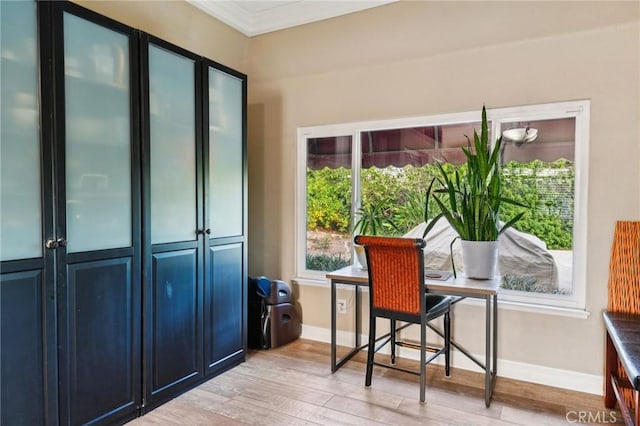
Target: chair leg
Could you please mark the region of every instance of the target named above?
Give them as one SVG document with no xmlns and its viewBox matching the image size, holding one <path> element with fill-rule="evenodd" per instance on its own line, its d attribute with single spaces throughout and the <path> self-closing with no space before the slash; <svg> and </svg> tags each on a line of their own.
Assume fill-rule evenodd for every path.
<svg viewBox="0 0 640 426">
<path fill-rule="evenodd" d="M 448 311 L 444 316 L 444 334 L 445 356 L 445 376 L 450 378 L 450 357 L 451 353 L 450 348 L 451 348 L 450 341 L 450 315 Z M 488 360 L 487 363 L 488 366 Z"/>
<path fill-rule="evenodd" d="M 425 402 L 426 374 L 426 351 L 427 347 L 426 338 L 426 324 L 422 323 L 420 329 L 421 327 L 420 347 L 421 345 L 420 356 L 420 402 L 423 403 Z"/>
<path fill-rule="evenodd" d="M 366 373 L 365 386 L 370 386 L 372 381 L 372 376 L 373 364 L 375 352 L 376 320 L 374 316 L 371 316 L 369 327 L 369 336 L 368 345 L 367 362 Z"/>
<path fill-rule="evenodd" d="M 394 319 L 390 319 L 390 335 L 391 341 L 390 339 L 391 349 L 391 364 L 395 366 L 396 360 L 396 320 Z"/>
</svg>

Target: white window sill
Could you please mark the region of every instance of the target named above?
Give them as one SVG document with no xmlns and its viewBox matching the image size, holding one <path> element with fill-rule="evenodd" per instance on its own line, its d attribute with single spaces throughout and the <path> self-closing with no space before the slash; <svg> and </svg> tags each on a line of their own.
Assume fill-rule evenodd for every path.
<svg viewBox="0 0 640 426">
<path fill-rule="evenodd" d="M 299 278 L 292 278 L 292 282 L 303 286 L 318 287 L 324 287 L 328 288 L 330 284 L 329 280 L 325 278 L 303 278 L 297 277 Z"/>
<path fill-rule="evenodd" d="M 510 301 L 499 298 L 498 309 L 503 310 L 527 312 L 548 315 L 584 319 L 590 317 L 590 311 L 584 309 L 544 305 L 538 304 Z M 293 278 L 292 281 L 297 284 L 303 286 L 318 287 L 329 288 L 329 282 L 327 279 L 315 278 L 300 278 Z M 468 298 L 458 303 L 470 305 L 483 306 L 485 302 L 481 300 Z M 365 287 L 362 291 L 368 291 Z"/>
<path fill-rule="evenodd" d="M 590 312 L 585 309 L 546 305 L 505 300 L 498 297 L 498 309 L 501 310 L 528 312 L 547 315 L 584 319 L 588 318 L 590 316 Z M 458 303 L 462 303 L 471 305 L 484 306 L 485 302 L 477 299 L 466 299 Z"/>
</svg>

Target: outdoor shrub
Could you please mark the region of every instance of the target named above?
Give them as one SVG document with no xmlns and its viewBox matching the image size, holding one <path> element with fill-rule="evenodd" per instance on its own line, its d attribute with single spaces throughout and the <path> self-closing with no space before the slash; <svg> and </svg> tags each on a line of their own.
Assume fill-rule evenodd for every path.
<svg viewBox="0 0 640 426">
<path fill-rule="evenodd" d="M 307 227 L 311 230 L 330 230 L 340 232 L 349 232 L 349 225 L 351 198 L 351 171 L 344 168 L 331 169 L 326 168 L 319 170 L 307 170 Z"/>
<path fill-rule="evenodd" d="M 548 286 L 539 285 L 535 277 L 527 275 L 516 275 L 506 274 L 502 277 L 501 288 L 509 290 L 548 294 L 565 295 L 571 293 L 564 289 L 552 288 Z"/>
<path fill-rule="evenodd" d="M 515 226 L 520 231 L 535 235 L 544 241 L 549 249 L 572 249 L 573 219 L 573 201 L 575 173 L 572 163 L 566 160 L 559 160 L 549 164 L 536 160 L 526 164 L 511 162 L 503 166 L 505 196 L 533 207 Z M 509 214 L 522 211 L 522 207 L 507 205 L 502 209 Z"/>
<path fill-rule="evenodd" d="M 535 235 L 544 241 L 549 249 L 572 249 L 573 218 L 574 170 L 572 161 L 560 160 L 550 163 L 535 160 L 529 163 L 510 162 L 502 166 L 504 177 L 504 196 L 532 207 L 514 227 L 521 231 Z M 435 173 L 434 164 L 421 167 L 412 166 L 363 169 L 361 179 L 363 205 L 373 205 L 382 201 L 392 213 L 395 224 L 403 234 L 424 221 L 424 196 L 428 185 Z M 309 230 L 326 230 L 342 233 L 350 233 L 351 181 L 351 171 L 343 168 L 333 169 L 326 168 L 321 170 L 307 170 L 307 225 Z M 504 217 L 512 217 L 524 208 L 503 203 Z M 452 171 L 457 167 L 451 164 L 443 164 L 447 171 Z M 465 170 L 463 165 L 459 170 L 464 176 Z M 435 203 L 430 203 L 430 209 L 436 209 Z M 434 216 L 435 210 L 430 212 L 430 217 Z"/>
<path fill-rule="evenodd" d="M 311 254 L 307 254 L 306 259 L 306 265 L 307 269 L 311 270 L 322 271 L 333 271 L 349 265 L 351 264 L 351 261 L 339 255 Z"/>
</svg>

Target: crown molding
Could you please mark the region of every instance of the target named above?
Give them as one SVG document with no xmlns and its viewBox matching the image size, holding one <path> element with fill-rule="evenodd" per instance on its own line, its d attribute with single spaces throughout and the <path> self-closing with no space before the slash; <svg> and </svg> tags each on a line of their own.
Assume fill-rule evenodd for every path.
<svg viewBox="0 0 640 426">
<path fill-rule="evenodd" d="M 307 1 L 302 0 L 292 1 L 273 1 L 273 6 L 251 12 L 241 5 L 241 1 L 225 0 L 188 0 L 186 1 L 248 36 L 254 36 L 295 26 L 301 25 L 379 6 L 397 1 L 397 0 Z"/>
</svg>

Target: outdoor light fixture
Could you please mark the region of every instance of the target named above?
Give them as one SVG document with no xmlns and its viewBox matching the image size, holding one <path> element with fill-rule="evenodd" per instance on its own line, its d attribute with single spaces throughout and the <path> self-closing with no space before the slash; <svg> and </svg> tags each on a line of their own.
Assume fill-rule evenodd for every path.
<svg viewBox="0 0 640 426">
<path fill-rule="evenodd" d="M 502 136 L 506 139 L 512 142 L 517 146 L 535 141 L 537 137 L 538 131 L 537 129 L 528 126 L 524 127 L 513 128 L 503 131 Z"/>
</svg>

